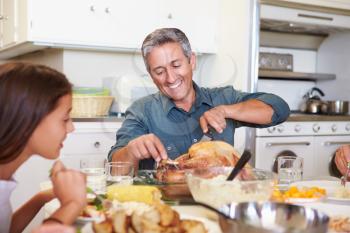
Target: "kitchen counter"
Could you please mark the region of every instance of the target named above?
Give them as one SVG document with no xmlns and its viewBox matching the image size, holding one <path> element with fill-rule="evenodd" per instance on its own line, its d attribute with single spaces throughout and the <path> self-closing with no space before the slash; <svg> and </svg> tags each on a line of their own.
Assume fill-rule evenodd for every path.
<svg viewBox="0 0 350 233">
<path fill-rule="evenodd" d="M 288 121 L 350 121 L 350 115 L 328 115 L 310 114 L 296 113 L 292 113 L 287 120 Z M 109 116 L 105 116 L 107 117 L 86 117 L 72 118 L 73 122 L 123 122 L 125 118 L 123 117 Z"/>
<path fill-rule="evenodd" d="M 288 121 L 350 121 L 350 115 L 328 115 L 312 114 L 294 113 L 292 113 L 287 120 Z"/>
<path fill-rule="evenodd" d="M 72 118 L 73 122 L 123 122 L 125 118 L 123 117 L 110 116 L 107 116 L 103 117 L 78 117 Z"/>
</svg>

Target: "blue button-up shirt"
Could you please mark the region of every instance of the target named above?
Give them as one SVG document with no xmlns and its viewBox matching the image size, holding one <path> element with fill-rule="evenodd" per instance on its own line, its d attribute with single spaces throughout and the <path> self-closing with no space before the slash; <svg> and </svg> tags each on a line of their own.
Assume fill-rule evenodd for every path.
<svg viewBox="0 0 350 233">
<path fill-rule="evenodd" d="M 115 151 L 127 145 L 130 140 L 145 134 L 153 133 L 159 138 L 165 147 L 169 158 L 174 159 L 187 152 L 191 145 L 199 141 L 203 136 L 203 132 L 199 124 L 199 120 L 203 113 L 212 108 L 219 105 L 228 105 L 233 104 L 251 99 L 258 99 L 271 106 L 274 110 L 271 123 L 267 125 L 259 125 L 237 121 L 232 119 L 226 119 L 226 127 L 222 133 L 213 133 L 213 140 L 222 140 L 234 145 L 234 137 L 235 129 L 241 126 L 260 127 L 266 127 L 278 124 L 286 120 L 290 112 L 288 104 L 282 99 L 276 95 L 264 93 L 245 93 L 236 90 L 231 86 L 216 88 L 201 88 L 193 83 L 196 94 L 195 101 L 189 112 L 177 107 L 169 98 L 160 92 L 147 96 L 136 101 L 127 109 L 126 116 L 121 128 L 118 131 L 116 137 L 116 143 L 111 149 L 109 153 L 109 161 Z M 153 159 L 140 160 L 140 169 L 152 169 L 154 165 Z"/>
</svg>

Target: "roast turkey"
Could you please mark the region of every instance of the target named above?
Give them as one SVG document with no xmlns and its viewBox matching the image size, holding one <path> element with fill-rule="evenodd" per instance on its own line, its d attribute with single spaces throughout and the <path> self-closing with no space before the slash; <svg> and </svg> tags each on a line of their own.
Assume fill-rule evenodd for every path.
<svg viewBox="0 0 350 233">
<path fill-rule="evenodd" d="M 239 159 L 240 155 L 231 145 L 223 141 L 207 141 L 194 144 L 190 147 L 188 153 L 182 155 L 174 160 L 170 162 L 166 160 L 162 160 L 158 166 L 156 176 L 158 180 L 169 183 L 181 183 L 185 182 L 185 171 L 188 169 L 202 168 L 206 167 L 223 166 L 234 166 Z"/>
</svg>

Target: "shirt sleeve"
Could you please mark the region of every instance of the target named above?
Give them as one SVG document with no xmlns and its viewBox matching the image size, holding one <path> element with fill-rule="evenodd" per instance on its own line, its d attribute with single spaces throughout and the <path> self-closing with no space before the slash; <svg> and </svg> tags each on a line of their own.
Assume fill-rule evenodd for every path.
<svg viewBox="0 0 350 233">
<path fill-rule="evenodd" d="M 112 156 L 114 152 L 124 147 L 128 144 L 128 142 L 135 138 L 148 133 L 148 129 L 145 124 L 143 118 L 143 110 L 139 108 L 143 106 L 141 106 L 137 104 L 132 104 L 126 111 L 125 116 L 126 116 L 121 128 L 117 131 L 116 138 L 116 143 L 115 145 L 111 147 L 111 149 L 108 154 L 108 160 L 110 161 L 112 160 Z"/>
<path fill-rule="evenodd" d="M 224 98 L 227 98 L 230 103 L 233 104 L 241 102 L 252 99 L 256 99 L 261 101 L 269 105 L 273 108 L 274 112 L 270 124 L 262 125 L 243 122 L 237 122 L 237 127 L 242 126 L 246 126 L 260 128 L 267 127 L 279 124 L 285 121 L 289 117 L 290 111 L 288 104 L 280 97 L 276 95 L 269 93 L 265 93 L 261 92 L 251 93 L 243 92 L 235 90 L 232 86 L 224 88 L 223 92 Z"/>
</svg>

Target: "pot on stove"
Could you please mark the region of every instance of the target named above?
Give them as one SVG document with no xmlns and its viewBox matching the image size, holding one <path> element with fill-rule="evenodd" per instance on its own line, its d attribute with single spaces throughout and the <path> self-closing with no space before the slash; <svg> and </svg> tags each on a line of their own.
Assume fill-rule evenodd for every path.
<svg viewBox="0 0 350 233">
<path fill-rule="evenodd" d="M 327 114 L 345 115 L 348 114 L 349 106 L 349 101 L 336 100 L 334 101 L 328 101 L 327 104 Z"/>
</svg>

